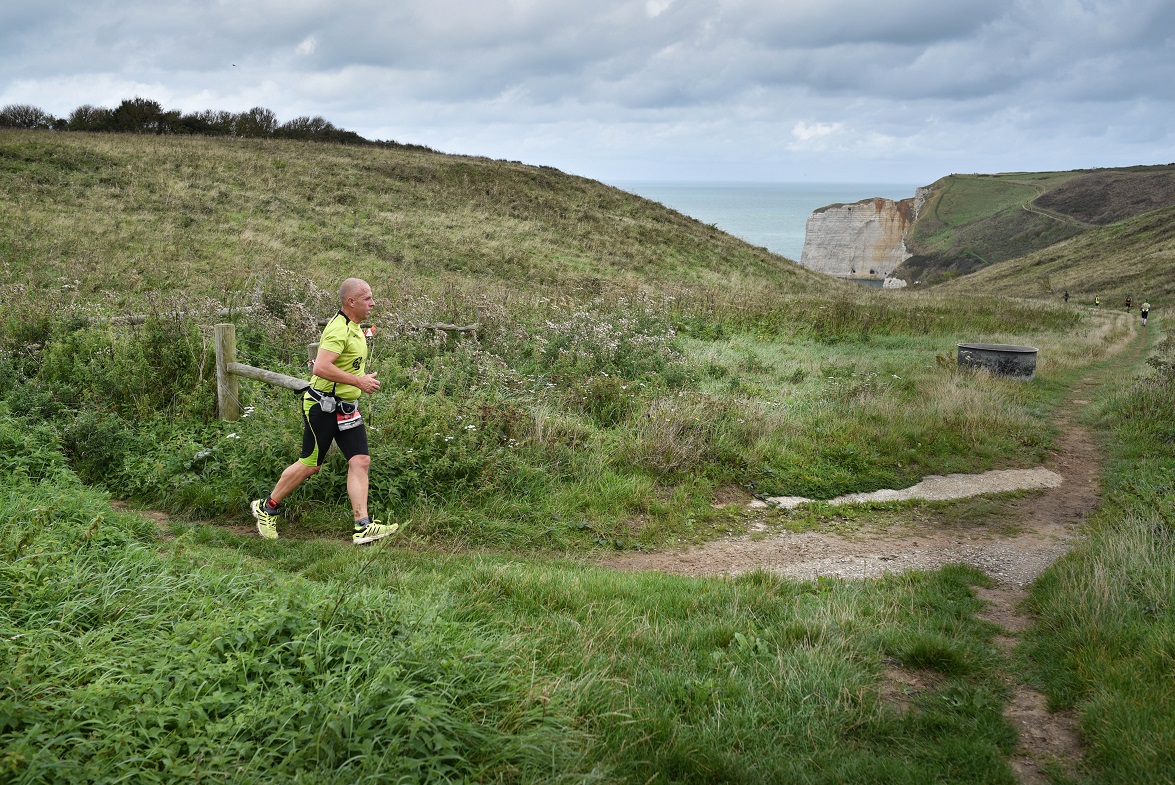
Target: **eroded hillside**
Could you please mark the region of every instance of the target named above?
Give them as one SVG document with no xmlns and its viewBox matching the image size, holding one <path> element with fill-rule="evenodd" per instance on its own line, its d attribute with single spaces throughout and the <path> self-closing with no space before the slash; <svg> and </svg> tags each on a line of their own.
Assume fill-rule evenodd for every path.
<svg viewBox="0 0 1175 785">
<path fill-rule="evenodd" d="M 1106 308 L 1124 308 L 1126 297 L 1131 297 L 1134 307 L 1147 300 L 1157 309 L 1175 300 L 1175 206 L 1156 210 L 1103 227 L 1097 227 L 1074 238 L 1020 258 L 1006 261 L 936 287 L 946 292 L 954 291 L 1004 295 L 1012 297 L 1042 297 L 1060 300 L 1064 292 L 1068 292 L 1072 304 L 1092 305 L 1096 296 Z"/>
<path fill-rule="evenodd" d="M 931 284 L 979 271 L 997 263 L 1033 254 L 1094 229 L 1175 204 L 1175 165 L 1130 168 L 988 175 L 951 175 L 931 185 L 914 226 L 905 239 L 910 256 L 895 273 L 911 283 Z"/>
</svg>

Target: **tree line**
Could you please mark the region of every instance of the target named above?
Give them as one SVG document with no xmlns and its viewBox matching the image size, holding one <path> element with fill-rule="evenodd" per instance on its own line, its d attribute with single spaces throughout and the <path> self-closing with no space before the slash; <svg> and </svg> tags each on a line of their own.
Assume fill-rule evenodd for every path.
<svg viewBox="0 0 1175 785">
<path fill-rule="evenodd" d="M 124 100 L 114 109 L 86 104 L 76 108 L 66 117 L 55 117 L 36 106 L 25 104 L 10 104 L 0 109 L 0 128 L 169 135 L 193 135 L 297 139 L 355 145 L 372 145 L 422 149 L 429 148 L 390 141 L 368 140 L 356 133 L 336 126 L 320 116 L 302 116 L 279 124 L 275 113 L 267 108 L 257 107 L 238 113 L 221 110 L 209 110 L 187 113 L 176 110 L 165 110 L 159 102 L 146 98 L 137 97 Z"/>
</svg>

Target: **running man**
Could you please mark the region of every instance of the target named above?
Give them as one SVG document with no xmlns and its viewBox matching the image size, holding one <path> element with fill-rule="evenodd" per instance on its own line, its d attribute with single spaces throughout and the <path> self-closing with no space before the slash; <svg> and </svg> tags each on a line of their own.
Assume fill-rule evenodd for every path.
<svg viewBox="0 0 1175 785">
<path fill-rule="evenodd" d="M 1142 304 L 1140 309 L 1142 324 L 1143 327 L 1146 327 L 1150 308 L 1149 302 L 1145 300 Z"/>
<path fill-rule="evenodd" d="M 372 394 L 381 388 L 375 374 L 364 371 L 369 350 L 360 324 L 374 309 L 375 303 L 370 285 L 357 278 L 347 278 L 340 288 L 340 310 L 328 323 L 322 333 L 309 387 L 303 395 L 304 436 L 301 458 L 286 468 L 268 498 L 254 500 L 250 506 L 260 534 L 265 539 L 277 539 L 281 502 L 307 479 L 318 472 L 332 443 L 337 443 L 348 463 L 347 490 L 354 516 L 352 543 L 363 545 L 390 535 L 398 529 L 398 524 L 383 524 L 369 516 L 368 501 L 370 458 L 366 430 L 357 404 L 362 393 Z"/>
</svg>

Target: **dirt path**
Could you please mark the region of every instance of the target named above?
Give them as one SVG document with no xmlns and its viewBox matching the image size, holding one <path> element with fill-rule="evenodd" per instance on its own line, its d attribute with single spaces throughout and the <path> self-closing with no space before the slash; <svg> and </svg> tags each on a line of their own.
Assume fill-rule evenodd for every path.
<svg viewBox="0 0 1175 785">
<path fill-rule="evenodd" d="M 1035 196 L 1031 199 L 1025 201 L 1021 206 L 1024 210 L 1061 223 L 1065 223 L 1083 229 L 1094 228 L 1094 225 L 1083 222 L 1074 217 L 1032 204 L 1034 200 L 1045 193 L 1046 189 L 1041 184 L 1015 180 L 1007 180 L 1010 182 L 1032 188 L 1035 192 Z"/>
<path fill-rule="evenodd" d="M 1082 756 L 1075 719 L 1070 712 L 1049 713 L 1045 696 L 1014 679 L 1011 653 L 1020 636 L 1033 622 L 1019 610 L 1027 595 L 1025 587 L 1067 550 L 1087 517 L 1100 504 L 1099 451 L 1088 430 L 1079 424 L 1077 415 L 1107 370 L 1088 376 L 1071 390 L 1057 420 L 1060 434 L 1056 449 L 1041 469 L 1059 476 L 1061 481 L 1034 493 L 1010 503 L 1009 513 L 993 524 L 948 530 L 913 524 L 896 535 L 888 530 L 858 532 L 848 536 L 814 532 L 742 535 L 674 552 L 624 554 L 609 558 L 601 564 L 621 570 L 647 570 L 695 576 L 733 576 L 756 568 L 796 579 L 813 579 L 819 575 L 858 579 L 914 569 L 932 569 L 953 563 L 967 563 L 984 571 L 996 581 L 992 588 L 976 590 L 988 606 L 980 616 L 1001 626 L 1004 632 L 995 639 L 1006 655 L 1010 701 L 1005 714 L 1019 731 L 1020 743 L 1011 761 L 1020 782 L 1032 785 L 1051 781 L 1043 771 L 1050 765 L 1074 774 Z M 881 692 L 896 695 L 923 677 L 891 666 Z M 1145 334 L 1132 341 L 1112 366 L 1116 371 L 1139 361 L 1146 349 Z M 962 484 L 981 482 L 978 475 L 958 479 Z"/>
<path fill-rule="evenodd" d="M 1062 415 L 1060 440 L 1057 449 L 1034 476 L 1042 477 L 1041 491 L 1009 503 L 1010 515 L 992 524 L 944 530 L 914 523 L 897 532 L 868 530 L 847 535 L 810 532 L 764 535 L 758 532 L 706 543 L 683 551 L 617 554 L 601 563 L 620 570 L 648 570 L 695 576 L 732 576 L 758 568 L 798 580 L 818 577 L 867 578 L 914 569 L 933 569 L 952 563 L 967 563 L 985 571 L 1002 585 L 1023 588 L 1066 550 L 1078 527 L 1099 501 L 1098 452 L 1088 432 L 1073 422 L 1072 414 L 1088 401 L 1075 397 Z M 1010 490 L 1001 471 L 980 475 L 956 475 L 935 480 L 973 487 L 983 478 L 989 479 L 988 491 Z M 1048 476 L 1059 476 L 1062 482 L 1046 488 Z"/>
</svg>

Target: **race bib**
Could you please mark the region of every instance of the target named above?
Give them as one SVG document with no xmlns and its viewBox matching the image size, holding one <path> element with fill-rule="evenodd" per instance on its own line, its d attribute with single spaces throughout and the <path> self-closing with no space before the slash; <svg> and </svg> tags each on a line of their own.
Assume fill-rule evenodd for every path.
<svg viewBox="0 0 1175 785">
<path fill-rule="evenodd" d="M 363 423 L 362 417 L 357 404 L 353 404 L 349 412 L 347 407 L 340 405 L 336 412 L 337 427 L 341 431 L 348 430 L 357 427 Z"/>
</svg>

